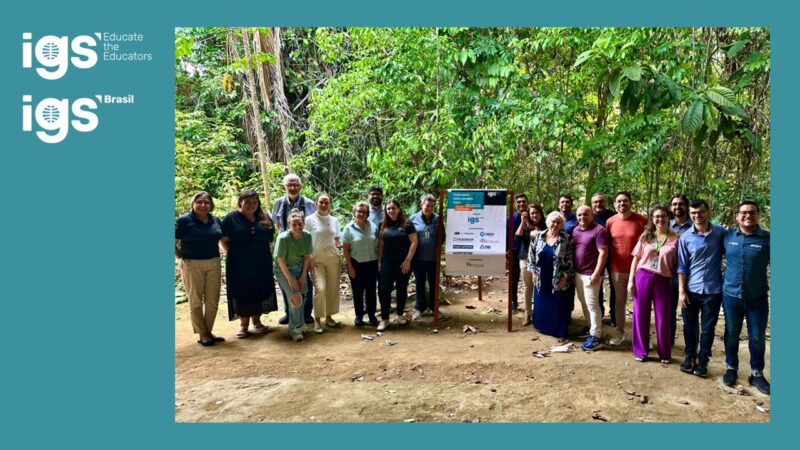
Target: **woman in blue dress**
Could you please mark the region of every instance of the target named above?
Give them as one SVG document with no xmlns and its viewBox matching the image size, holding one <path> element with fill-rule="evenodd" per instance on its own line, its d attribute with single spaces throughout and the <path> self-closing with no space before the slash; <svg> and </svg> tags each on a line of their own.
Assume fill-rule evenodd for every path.
<svg viewBox="0 0 800 450">
<path fill-rule="evenodd" d="M 533 326 L 542 333 L 565 339 L 571 314 L 573 299 L 569 296 L 571 285 L 575 275 L 574 262 L 574 246 L 571 237 L 562 231 L 565 221 L 564 215 L 557 211 L 552 211 L 546 218 L 547 229 L 538 233 L 531 243 L 528 255 L 528 269 L 532 274 L 534 288 Z"/>
</svg>

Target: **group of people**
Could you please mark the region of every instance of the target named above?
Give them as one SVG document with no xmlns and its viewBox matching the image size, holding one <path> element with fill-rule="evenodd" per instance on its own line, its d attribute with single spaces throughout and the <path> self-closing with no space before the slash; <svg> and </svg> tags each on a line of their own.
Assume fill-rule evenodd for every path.
<svg viewBox="0 0 800 450">
<path fill-rule="evenodd" d="M 357 202 L 353 209 L 353 219 L 342 228 L 337 218 L 331 215 L 332 199 L 328 193 L 319 193 L 314 201 L 300 194 L 302 184 L 296 173 L 284 177 L 285 194 L 275 202 L 271 216 L 263 212 L 257 191 L 249 190 L 241 192 L 236 209 L 221 220 L 212 215 L 214 201 L 208 192 L 198 192 L 190 201 L 190 211 L 176 219 L 175 255 L 180 261 L 181 273 L 189 303 L 192 326 L 200 345 L 211 346 L 225 339 L 212 333 L 220 296 L 221 284 L 220 246 L 226 253 L 226 279 L 229 315 L 233 321 L 237 316 L 241 322 L 236 338 L 246 338 L 253 333 L 265 333 L 269 328 L 260 321 L 261 315 L 277 310 L 274 283 L 278 281 L 286 314 L 278 323 L 288 326 L 289 338 L 301 342 L 309 324 L 317 334 L 342 325 L 332 317 L 339 312 L 340 248 L 352 288 L 356 315 L 354 326 L 364 326 L 366 320 L 380 332 L 391 324 L 404 325 L 433 309 L 439 218 L 434 212 L 435 197 L 426 193 L 420 200 L 420 211 L 407 219 L 398 201 L 390 200 L 383 205 L 383 189 L 378 185 L 369 189 L 369 202 Z M 413 314 L 406 314 L 407 289 L 412 270 L 417 280 L 416 307 Z M 391 305 L 393 290 L 396 298 L 396 306 Z M 376 314 L 380 302 L 380 320 Z M 274 251 L 269 250 L 274 239 Z"/>
<path fill-rule="evenodd" d="M 628 295 L 634 300 L 630 336 L 634 359 L 642 363 L 647 359 L 650 348 L 651 310 L 655 316 L 656 351 L 662 364 L 670 364 L 676 334 L 677 310 L 680 305 L 684 326 L 685 358 L 679 370 L 706 378 L 720 307 L 725 311 L 725 349 L 727 370 L 723 376 L 724 385 L 733 386 L 737 382 L 739 337 L 746 317 L 751 371 L 749 382 L 763 393 L 769 394 L 770 386 L 764 375 L 765 341 L 769 307 L 768 292 L 768 268 L 770 256 L 769 232 L 759 227 L 759 206 L 751 201 L 741 202 L 736 213 L 737 225 L 728 229 L 710 222 L 710 208 L 706 201 L 698 199 L 690 202 L 684 194 L 673 195 L 668 206 L 654 205 L 647 217 L 632 211 L 633 199 L 629 192 L 621 191 L 614 196 L 615 211 L 607 208 L 604 193 L 595 193 L 591 198 L 591 206 L 583 205 L 573 212 L 573 198 L 566 194 L 559 198 L 558 209 L 545 216 L 541 204 L 529 203 L 526 194 L 516 195 L 516 211 L 510 220 L 515 231 L 511 256 L 520 263 L 512 270 L 512 308 L 519 308 L 516 289 L 521 276 L 524 283 L 525 325 L 531 324 L 543 333 L 565 339 L 577 295 L 587 324 L 577 337 L 586 339 L 581 348 L 590 351 L 599 350 L 607 343 L 613 346 L 621 345 L 626 339 L 626 306 Z M 606 341 L 603 330 L 605 310 L 602 285 L 605 272 L 610 280 L 610 338 Z"/>
<path fill-rule="evenodd" d="M 582 205 L 573 213 L 573 199 L 568 195 L 559 196 L 558 209 L 546 215 L 542 206 L 521 193 L 513 199 L 517 210 L 509 220 L 514 237 L 512 248 L 512 309 L 518 309 L 517 286 L 522 278 L 525 310 L 523 325 L 531 325 L 545 333 L 565 340 L 577 294 L 587 325 L 578 335 L 587 351 L 599 350 L 607 343 L 616 347 L 626 340 L 626 307 L 628 295 L 634 300 L 630 337 L 635 360 L 644 362 L 649 354 L 651 309 L 655 312 L 656 350 L 661 363 L 669 363 L 675 342 L 678 305 L 682 312 L 686 356 L 679 370 L 706 378 L 720 306 L 725 310 L 725 348 L 727 368 L 722 380 L 729 386 L 737 383 L 739 335 L 746 317 L 750 352 L 751 384 L 769 394 L 769 384 L 763 375 L 768 305 L 769 232 L 759 226 L 759 205 L 742 201 L 737 212 L 737 226 L 727 229 L 711 223 L 708 203 L 675 194 L 668 206 L 654 205 L 646 217 L 633 211 L 632 194 L 621 190 L 612 200 L 616 211 L 607 208 L 604 194 L 594 193 L 590 205 Z M 365 326 L 365 320 L 382 332 L 392 323 L 403 326 L 433 307 L 440 217 L 433 212 L 436 198 L 428 193 L 420 198 L 420 210 L 408 219 L 396 199 L 383 203 L 383 190 L 378 185 L 370 188 L 367 202 L 359 201 L 353 207 L 353 219 L 342 228 L 337 218 L 331 215 L 332 197 L 320 192 L 314 201 L 300 194 L 302 183 L 296 174 L 284 177 L 285 194 L 275 202 L 271 216 L 263 212 L 257 192 L 248 189 L 239 196 L 236 210 L 221 220 L 212 215 L 214 201 L 206 191 L 193 196 L 188 213 L 176 219 L 175 248 L 189 302 L 192 326 L 200 344 L 208 347 L 225 339 L 212 333 L 220 296 L 221 281 L 220 246 L 226 252 L 226 276 L 229 317 L 240 321 L 237 339 L 268 331 L 259 316 L 277 310 L 274 281 L 280 286 L 286 315 L 279 320 L 294 341 L 302 341 L 307 324 L 317 333 L 342 325 L 332 317 L 339 312 L 340 248 L 352 289 L 356 326 Z M 609 280 L 610 340 L 603 332 L 605 309 L 602 285 L 605 273 Z M 406 314 L 407 289 L 412 271 L 416 280 L 416 302 L 413 314 Z M 394 290 L 397 305 L 390 304 Z M 726 262 L 723 276 L 722 256 Z"/>
</svg>

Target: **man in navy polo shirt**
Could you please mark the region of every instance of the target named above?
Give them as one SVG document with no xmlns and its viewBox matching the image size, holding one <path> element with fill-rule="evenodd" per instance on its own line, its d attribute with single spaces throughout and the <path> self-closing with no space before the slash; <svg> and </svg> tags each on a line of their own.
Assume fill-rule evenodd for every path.
<svg viewBox="0 0 800 450">
<path fill-rule="evenodd" d="M 512 298 L 512 313 L 516 314 L 518 310 L 518 286 L 521 275 L 519 261 L 519 255 L 522 245 L 522 238 L 514 234 L 512 242 L 512 262 L 511 266 L 512 288 L 511 294 Z M 528 214 L 528 199 L 525 193 L 521 193 L 515 196 L 515 203 L 517 210 L 512 216 L 512 230 L 517 230 L 524 219 Z"/>
<path fill-rule="evenodd" d="M 300 194 L 302 184 L 298 175 L 291 173 L 285 176 L 283 182 L 286 194 L 275 201 L 271 217 L 272 221 L 278 228 L 278 232 L 288 230 L 288 217 L 292 209 L 298 209 L 307 217 L 316 212 L 316 205 L 314 201 Z M 307 288 L 305 302 L 304 318 L 306 324 L 313 324 L 312 312 L 313 306 L 313 283 L 307 283 Z M 288 301 L 285 292 L 281 289 L 283 296 L 284 311 L 288 311 Z M 284 325 L 288 324 L 288 315 L 285 315 L 279 319 L 279 323 Z M 309 273 L 307 280 L 313 279 Z"/>
<path fill-rule="evenodd" d="M 680 236 L 678 248 L 679 300 L 682 310 L 686 356 L 684 361 L 680 366 L 681 371 L 703 377 L 708 376 L 708 364 L 711 354 L 721 302 L 722 280 L 721 265 L 723 250 L 723 241 L 725 230 L 721 226 L 710 223 L 710 208 L 704 200 L 694 200 L 690 205 L 690 216 L 694 226 Z M 699 354 L 698 351 L 698 328 L 700 328 L 699 337 Z"/>
<path fill-rule="evenodd" d="M 606 198 L 602 192 L 595 192 L 591 198 L 591 204 L 595 223 L 605 228 L 608 219 L 616 215 L 616 211 L 607 207 Z M 615 294 L 614 285 L 612 281 L 610 262 L 610 248 L 609 253 L 606 259 L 606 264 L 605 271 L 608 277 L 610 292 L 610 309 L 609 314 L 611 318 L 614 318 L 615 312 Z M 605 317 L 604 293 L 603 284 L 603 280 L 601 277 L 599 292 L 599 300 L 601 312 L 601 317 Z"/>
<path fill-rule="evenodd" d="M 759 209 L 756 203 L 744 200 L 739 206 L 737 214 L 738 226 L 726 231 L 724 241 L 726 256 L 726 267 L 723 286 L 723 306 L 725 314 L 725 348 L 727 369 L 723 377 L 723 383 L 728 386 L 735 386 L 737 377 L 738 363 L 739 338 L 744 319 L 746 318 L 749 345 L 751 374 L 748 382 L 764 394 L 770 394 L 770 385 L 764 376 L 766 342 L 765 338 L 769 312 L 767 267 L 770 260 L 770 233 L 759 226 Z"/>
<path fill-rule="evenodd" d="M 679 193 L 674 195 L 670 201 L 669 206 L 673 216 L 669 224 L 670 229 L 679 236 L 692 227 L 692 223 L 688 214 L 689 201 L 685 194 Z M 676 271 L 672 278 L 672 300 L 671 323 L 672 330 L 671 339 L 672 345 L 675 345 L 677 321 L 677 310 L 679 302 L 679 277 Z"/>
<path fill-rule="evenodd" d="M 563 232 L 571 236 L 573 230 L 578 224 L 577 215 L 572 211 L 574 205 L 573 198 L 567 194 L 561 194 L 558 201 L 558 210 L 565 216 L 565 223 L 562 229 Z"/>
</svg>

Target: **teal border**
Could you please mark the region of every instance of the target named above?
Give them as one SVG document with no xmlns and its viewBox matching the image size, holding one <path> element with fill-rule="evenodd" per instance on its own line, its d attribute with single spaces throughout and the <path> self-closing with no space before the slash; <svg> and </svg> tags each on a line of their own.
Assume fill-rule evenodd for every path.
<svg viewBox="0 0 800 450">
<path fill-rule="evenodd" d="M 794 105 L 798 104 L 795 32 L 797 15 L 777 1 L 566 2 L 476 1 L 335 2 L 264 2 L 248 1 L 231 2 L 16 2 L 4 6 L 0 54 L 6 59 L 0 105 L 3 142 L 0 187 L 4 200 L 4 319 L 0 334 L 4 339 L 2 441 L 12 448 L 93 448 L 194 447 L 213 448 L 291 446 L 319 446 L 332 440 L 340 447 L 374 446 L 382 448 L 516 446 L 695 448 L 700 447 L 767 447 L 791 438 L 798 394 L 793 375 L 798 365 L 791 350 L 786 350 L 798 311 L 789 271 L 796 263 L 797 245 L 787 232 L 797 213 L 789 206 L 798 159 L 793 149 Z M 772 233 L 774 244 L 771 381 L 774 389 L 770 424 L 317 424 L 174 424 L 174 327 L 171 283 L 173 207 L 173 28 L 187 25 L 374 26 L 769 26 L 772 31 Z M 141 32 L 156 59 L 148 65 L 103 65 L 79 75 L 75 70 L 58 82 L 45 82 L 20 68 L 21 32 L 81 34 L 97 31 Z M 91 135 L 73 135 L 59 146 L 47 146 L 20 132 L 20 94 L 79 97 L 98 91 L 136 91 L 136 106 L 105 110 L 101 127 Z"/>
</svg>

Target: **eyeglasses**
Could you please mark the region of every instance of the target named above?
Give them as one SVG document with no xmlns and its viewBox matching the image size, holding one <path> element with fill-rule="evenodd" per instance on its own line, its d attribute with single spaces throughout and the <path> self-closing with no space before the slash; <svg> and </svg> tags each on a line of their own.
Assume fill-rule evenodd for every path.
<svg viewBox="0 0 800 450">
<path fill-rule="evenodd" d="M 759 213 L 756 211 L 739 211 L 738 214 L 742 216 L 751 216 L 753 217 L 757 215 Z"/>
<path fill-rule="evenodd" d="M 357 210 L 356 209 L 355 214 L 366 214 L 364 215 L 368 214 L 368 212 L 364 210 Z"/>
<path fill-rule="evenodd" d="M 209 205 L 211 204 L 211 202 L 206 200 L 199 200 L 195 201 L 196 204 L 200 204 Z"/>
</svg>

